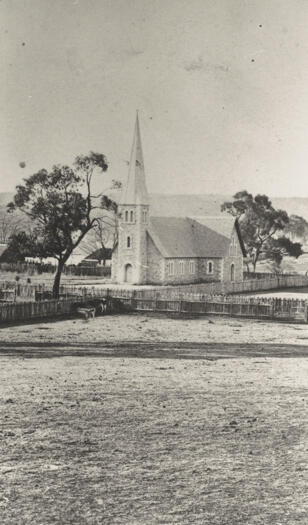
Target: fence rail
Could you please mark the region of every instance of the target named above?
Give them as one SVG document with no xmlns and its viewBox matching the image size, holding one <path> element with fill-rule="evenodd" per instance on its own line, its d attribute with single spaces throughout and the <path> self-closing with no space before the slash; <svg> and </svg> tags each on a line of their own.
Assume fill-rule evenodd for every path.
<svg viewBox="0 0 308 525">
<path fill-rule="evenodd" d="M 267 279 L 272 277 L 278 275 L 285 277 L 299 275 L 295 272 L 279 274 L 274 274 L 270 272 L 253 272 L 255 273 L 244 271 L 243 274 L 243 276 L 245 280 L 259 279 Z"/>
<path fill-rule="evenodd" d="M 60 295 L 65 297 L 77 295 L 86 296 L 104 296 L 112 294 L 113 297 L 123 298 L 129 298 L 134 297 L 138 298 L 171 300 L 176 299 L 203 299 L 207 296 L 228 295 L 236 295 L 246 293 L 279 289 L 284 289 L 294 287 L 308 287 L 308 276 L 300 275 L 276 275 L 271 277 L 231 282 L 220 282 L 195 284 L 175 286 L 154 286 L 141 289 L 135 288 L 130 288 L 122 289 L 116 288 L 94 287 L 63 285 L 60 288 Z M 0 299 L 5 290 L 15 291 L 16 297 L 26 300 L 34 300 L 37 294 L 50 291 L 53 285 L 49 284 L 24 284 L 14 281 L 0 281 Z"/>
<path fill-rule="evenodd" d="M 77 301 L 86 303 L 94 299 L 108 298 L 114 302 L 118 301 L 129 309 L 137 311 L 149 311 L 190 314 L 192 315 L 209 314 L 288 320 L 308 322 L 307 311 L 308 300 L 292 300 L 263 297 L 249 297 L 235 294 L 239 293 L 300 286 L 308 286 L 308 277 L 296 275 L 294 276 L 276 276 L 269 279 L 260 279 L 230 283 L 217 283 L 171 287 L 160 287 L 141 289 L 129 289 L 65 286 L 60 287 L 61 300 L 52 299 L 44 300 L 50 292 L 50 286 L 26 284 L 6 281 L 0 282 L 0 314 L 0 322 L 20 321 L 38 318 L 63 316 L 72 312 L 72 305 Z M 16 303 L 16 298 L 24 300 Z"/>
<path fill-rule="evenodd" d="M 55 300 L 39 302 L 28 302 L 4 303 L 0 304 L 0 323 L 16 322 L 28 320 L 69 315 L 72 311 L 72 300 L 67 300 Z"/>
<path fill-rule="evenodd" d="M 73 315 L 76 316 L 80 307 L 94 308 L 96 312 L 100 314 L 105 313 L 111 313 L 123 310 L 123 305 L 118 301 L 114 299 L 109 299 L 106 301 L 102 301 L 102 297 L 92 300 L 87 296 L 76 297 L 58 300 L 54 299 L 41 301 L 23 302 L 0 303 L 0 325 L 5 323 L 27 321 L 49 318 L 65 317 Z"/>
<path fill-rule="evenodd" d="M 157 296 L 151 299 L 129 295 L 119 298 L 117 293 L 111 295 L 108 300 L 110 311 L 121 311 L 121 309 L 140 312 L 154 312 L 196 315 L 225 315 L 235 317 L 246 317 L 262 319 L 276 319 L 300 322 L 308 322 L 308 300 L 293 300 L 270 298 L 255 298 L 239 296 L 200 296 L 192 295 L 183 299 L 162 299 Z M 89 304 L 94 299 L 103 299 L 103 294 L 97 294 L 93 296 L 89 295 L 78 296 L 56 300 L 47 300 L 41 301 L 0 303 L 0 323 L 15 322 L 52 317 L 61 317 L 72 314 L 77 304 Z"/>
<path fill-rule="evenodd" d="M 308 322 L 308 302 L 304 300 L 291 300 L 270 298 L 265 300 L 261 298 L 256 299 L 239 297 L 226 297 L 219 296 L 200 300 L 154 300 L 141 298 L 128 299 L 124 300 L 128 308 L 137 311 L 148 311 L 196 315 L 206 314 L 225 315 L 235 317 L 245 317 L 261 319 L 276 319 L 301 322 Z"/>
<path fill-rule="evenodd" d="M 15 263 L 0 263 L 0 271 L 5 272 L 21 273 L 21 274 L 25 273 L 30 276 L 39 275 L 46 273 L 55 274 L 57 268 L 55 265 L 47 263 L 37 263 L 17 262 Z M 73 276 L 86 276 L 111 277 L 111 265 L 107 266 L 73 265 L 65 265 L 63 272 L 64 275 Z"/>
</svg>

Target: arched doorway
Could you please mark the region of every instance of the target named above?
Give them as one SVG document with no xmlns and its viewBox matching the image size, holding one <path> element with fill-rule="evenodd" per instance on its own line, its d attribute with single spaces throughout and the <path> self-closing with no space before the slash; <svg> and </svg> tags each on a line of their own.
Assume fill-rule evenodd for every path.
<svg viewBox="0 0 308 525">
<path fill-rule="evenodd" d="M 124 277 L 124 281 L 128 283 L 131 283 L 132 281 L 132 265 L 130 264 L 126 264 L 125 268 Z"/>
<path fill-rule="evenodd" d="M 234 263 L 231 264 L 230 273 L 230 277 L 231 281 L 234 281 L 235 279 L 235 268 Z"/>
</svg>

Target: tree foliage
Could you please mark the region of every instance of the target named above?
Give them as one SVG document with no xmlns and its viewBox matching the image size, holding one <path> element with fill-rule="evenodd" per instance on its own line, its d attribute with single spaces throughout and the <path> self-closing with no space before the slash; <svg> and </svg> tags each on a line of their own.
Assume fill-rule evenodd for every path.
<svg viewBox="0 0 308 525">
<path fill-rule="evenodd" d="M 264 252 L 265 258 L 270 260 L 274 262 L 278 266 L 280 266 L 284 256 L 291 256 L 297 258 L 303 254 L 302 247 L 300 243 L 296 242 L 292 242 L 287 236 L 282 236 L 277 238 L 271 238 L 266 244 L 264 248 Z"/>
<path fill-rule="evenodd" d="M 27 234 L 27 245 L 31 252 L 32 256 L 57 258 L 58 267 L 54 282 L 53 293 L 56 298 L 59 294 L 59 289 L 61 274 L 64 266 L 72 253 L 88 232 L 94 228 L 99 219 L 99 212 L 103 209 L 115 209 L 116 205 L 112 200 L 100 193 L 92 194 L 93 177 L 95 173 L 100 174 L 106 171 L 108 167 L 106 157 L 102 154 L 92 152 L 88 155 L 81 155 L 76 158 L 73 167 L 57 165 L 50 171 L 43 169 L 24 180 L 24 184 L 17 186 L 13 202 L 8 205 L 9 210 L 19 209 L 33 220 L 33 227 L 31 233 Z"/>
<path fill-rule="evenodd" d="M 9 263 L 14 262 L 24 262 L 27 256 L 37 256 L 36 249 L 33 253 L 33 248 L 36 240 L 33 234 L 25 231 L 21 231 L 19 232 L 15 232 L 10 236 L 8 246 L 5 251 L 1 254 L 0 258 L 0 262 L 5 262 Z"/>
<path fill-rule="evenodd" d="M 7 208 L 2 206 L 0 209 L 0 244 L 7 244 L 11 236 L 21 231 L 26 230 L 28 226 L 28 222 L 26 218 L 23 214 L 17 212 L 13 213 L 8 213 Z"/>
<path fill-rule="evenodd" d="M 289 216 L 289 222 L 285 229 L 285 233 L 290 236 L 291 240 L 297 239 L 302 241 L 305 242 L 308 240 L 308 222 L 302 217 L 294 214 Z"/>
<path fill-rule="evenodd" d="M 282 234 L 289 224 L 290 220 L 286 210 L 275 209 L 269 198 L 265 195 L 258 195 L 254 196 L 246 191 L 242 191 L 235 194 L 232 201 L 226 202 L 222 205 L 221 210 L 225 211 L 238 218 L 246 251 L 255 271 L 258 260 L 262 257 L 273 260 L 279 265 L 286 254 L 298 258 L 302 253 L 301 245 L 293 242 Z"/>
</svg>

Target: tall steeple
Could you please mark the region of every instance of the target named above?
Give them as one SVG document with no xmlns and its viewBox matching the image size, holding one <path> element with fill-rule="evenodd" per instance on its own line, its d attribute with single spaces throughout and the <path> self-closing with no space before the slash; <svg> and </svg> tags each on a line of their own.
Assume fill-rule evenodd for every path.
<svg viewBox="0 0 308 525">
<path fill-rule="evenodd" d="M 118 209 L 118 235 L 117 254 L 113 254 L 113 274 L 118 282 L 128 282 L 138 284 L 145 283 L 147 279 L 147 270 L 148 266 L 147 255 L 147 230 L 149 222 L 149 198 L 146 186 L 138 114 L 137 113 L 136 119 L 133 144 L 131 153 L 128 177 L 126 184 L 123 189 Z"/>
<path fill-rule="evenodd" d="M 126 184 L 123 189 L 119 205 L 146 205 L 150 203 L 146 186 L 143 155 L 138 114 L 137 111 L 133 142 L 130 159 L 128 176 Z"/>
</svg>

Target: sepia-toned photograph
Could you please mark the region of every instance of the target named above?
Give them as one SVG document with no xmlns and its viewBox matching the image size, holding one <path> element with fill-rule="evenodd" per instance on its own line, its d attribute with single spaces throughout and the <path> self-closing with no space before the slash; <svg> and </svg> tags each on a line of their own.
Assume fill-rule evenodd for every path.
<svg viewBox="0 0 308 525">
<path fill-rule="evenodd" d="M 0 0 L 0 464 L 0 525 L 308 525 L 308 0 Z"/>
</svg>

